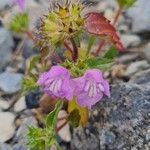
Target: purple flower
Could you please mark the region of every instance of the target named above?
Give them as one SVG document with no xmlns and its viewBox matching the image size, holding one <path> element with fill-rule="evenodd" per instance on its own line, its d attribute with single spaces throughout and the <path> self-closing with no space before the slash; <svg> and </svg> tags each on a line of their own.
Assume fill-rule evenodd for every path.
<svg viewBox="0 0 150 150">
<path fill-rule="evenodd" d="M 99 101 L 102 99 L 103 95 L 110 97 L 110 90 L 109 85 L 107 81 L 103 79 L 102 72 L 97 69 L 93 69 L 91 70 L 87 70 L 84 75 L 83 77 L 80 77 L 76 79 L 74 79 L 75 83 L 75 95 L 77 99 L 77 102 L 80 106 L 85 107 L 91 108 L 94 105 Z"/>
<path fill-rule="evenodd" d="M 41 74 L 38 81 L 37 82 L 38 85 L 42 86 L 43 89 L 49 96 L 61 98 L 61 99 L 66 98 L 68 100 L 72 100 L 73 94 L 73 89 L 71 85 L 72 83 L 70 77 L 69 71 L 67 69 L 60 66 L 53 66 L 48 72 Z"/>
<path fill-rule="evenodd" d="M 20 9 L 21 10 L 23 11 L 25 8 L 25 0 L 15 0 L 15 3 Z"/>
</svg>

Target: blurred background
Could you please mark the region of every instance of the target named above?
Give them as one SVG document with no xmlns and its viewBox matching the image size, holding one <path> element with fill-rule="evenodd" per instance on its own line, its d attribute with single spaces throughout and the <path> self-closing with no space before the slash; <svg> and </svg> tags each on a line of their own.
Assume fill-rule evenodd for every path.
<svg viewBox="0 0 150 150">
<path fill-rule="evenodd" d="M 150 1 L 146 0 L 138 0 L 131 8 L 124 10 L 118 21 L 116 28 L 123 44 L 126 49 L 125 52 L 119 54 L 110 70 L 104 73 L 105 77 L 109 80 L 112 86 L 112 95 L 110 100 L 106 99 L 102 102 L 97 104 L 92 110 L 90 122 L 84 129 L 80 129 L 70 130 L 69 125 L 65 126 L 60 133 L 58 139 L 63 149 L 70 150 L 150 150 Z M 32 92 L 25 96 L 20 97 L 21 81 L 26 73 L 27 66 L 32 56 L 38 54 L 39 50 L 34 45 L 33 41 L 29 39 L 26 35 L 16 34 L 9 31 L 8 24 L 15 14 L 19 12 L 18 6 L 14 5 L 13 0 L 0 0 L 0 150 L 27 150 L 26 139 L 27 130 L 28 126 L 42 127 L 40 121 L 42 113 L 48 112 L 51 108 L 48 104 L 49 99 L 43 100 L 39 91 Z M 34 31 L 39 27 L 40 17 L 47 13 L 51 0 L 26 0 L 26 8 L 28 11 L 30 18 L 30 31 Z M 110 20 L 113 20 L 118 9 L 118 6 L 114 0 L 85 0 L 87 6 L 86 11 L 96 11 L 104 14 L 104 16 Z"/>
</svg>

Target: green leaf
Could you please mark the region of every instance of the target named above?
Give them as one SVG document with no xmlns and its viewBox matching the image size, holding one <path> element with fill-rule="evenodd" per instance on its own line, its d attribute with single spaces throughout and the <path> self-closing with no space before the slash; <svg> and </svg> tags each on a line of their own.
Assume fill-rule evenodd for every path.
<svg viewBox="0 0 150 150">
<path fill-rule="evenodd" d="M 106 54 L 105 53 L 104 58 L 111 59 L 115 58 L 118 54 L 118 52 L 116 48 L 114 47 L 110 47 L 110 48 Z"/>
<path fill-rule="evenodd" d="M 29 18 L 27 13 L 20 13 L 15 16 L 14 17 L 10 23 L 9 26 L 9 28 L 12 32 L 21 33 L 26 31 L 29 25 Z"/>
<path fill-rule="evenodd" d="M 88 40 L 87 52 L 87 56 L 91 50 L 92 47 L 96 40 L 97 39 L 93 36 L 90 36 Z"/>
<path fill-rule="evenodd" d="M 68 120 L 73 127 L 78 127 L 80 122 L 81 117 L 80 114 L 80 113 L 78 109 L 75 109 L 72 111 L 71 112 L 69 115 Z"/>
<path fill-rule="evenodd" d="M 128 8 L 132 6 L 133 6 L 133 4 L 137 1 L 135 0 L 116 0 L 121 7 L 125 7 Z"/>
<path fill-rule="evenodd" d="M 113 61 L 112 59 L 104 58 L 90 58 L 86 60 L 86 63 L 89 68 L 96 68 L 102 70 L 106 70 L 112 65 Z"/>
<path fill-rule="evenodd" d="M 31 77 L 26 77 L 28 78 L 24 78 L 22 81 L 22 95 L 25 95 L 32 91 L 37 89 L 39 87 L 37 87 L 35 79 Z"/>
<path fill-rule="evenodd" d="M 55 109 L 51 112 L 49 114 L 47 118 L 47 123 L 48 127 L 56 128 L 55 127 L 57 122 L 57 118 L 58 114 L 61 109 L 63 105 L 63 101 L 59 101 L 55 106 Z"/>
<path fill-rule="evenodd" d="M 38 62 L 40 57 L 38 56 L 33 56 L 31 60 L 29 65 L 28 72 L 32 72 L 30 71 L 35 67 Z"/>
</svg>

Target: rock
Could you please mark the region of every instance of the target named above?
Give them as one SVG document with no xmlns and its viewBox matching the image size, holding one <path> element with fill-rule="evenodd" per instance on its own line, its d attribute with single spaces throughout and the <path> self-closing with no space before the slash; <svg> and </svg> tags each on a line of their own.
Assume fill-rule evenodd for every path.
<svg viewBox="0 0 150 150">
<path fill-rule="evenodd" d="M 32 117 L 28 117 L 22 120 L 22 124 L 21 125 L 17 131 L 15 138 L 15 141 L 19 142 L 13 147 L 13 150 L 27 150 L 27 137 L 28 127 L 37 127 L 37 122 L 35 118 L 31 116 Z"/>
<path fill-rule="evenodd" d="M 117 60 L 118 63 L 121 64 L 119 63 L 124 64 L 128 64 L 133 62 L 134 61 L 138 60 L 139 57 L 140 59 L 140 54 L 136 52 L 137 53 L 133 52 L 135 53 L 122 54 L 124 55 L 118 57 Z"/>
<path fill-rule="evenodd" d="M 13 136 L 15 132 L 15 127 L 14 123 L 15 115 L 9 112 L 0 112 L 0 142 L 5 142 L 13 137 Z"/>
<path fill-rule="evenodd" d="M 131 83 L 135 83 L 141 85 L 145 87 L 145 86 L 150 87 L 150 69 L 147 70 L 138 72 L 138 73 L 133 76 L 130 80 Z"/>
<path fill-rule="evenodd" d="M 150 62 L 150 42 L 146 44 L 139 50 L 141 50 L 145 58 Z"/>
<path fill-rule="evenodd" d="M 4 68 L 7 63 L 11 61 L 12 53 L 12 49 L 14 45 L 14 43 L 12 38 L 9 32 L 5 29 L 0 27 L 0 71 Z"/>
<path fill-rule="evenodd" d="M 37 53 L 37 47 L 36 49 L 32 41 L 30 40 L 25 40 L 23 49 L 23 53 L 22 54 L 25 59 L 26 59 Z"/>
<path fill-rule="evenodd" d="M 0 150 L 12 150 L 11 146 L 7 144 L 1 143 L 0 144 Z"/>
<path fill-rule="evenodd" d="M 11 0 L 0 0 L 0 12 L 1 10 L 5 10 L 5 9 L 10 7 L 13 3 L 13 1 Z"/>
<path fill-rule="evenodd" d="M 144 0 L 137 0 L 137 1 L 134 5 L 133 7 L 129 8 L 127 12 L 126 13 L 127 16 L 132 19 L 132 31 L 138 33 L 147 32 L 145 31 L 150 31 L 150 11 L 149 7 L 150 5 L 150 1 Z"/>
<path fill-rule="evenodd" d="M 67 123 L 58 133 L 58 134 L 62 140 L 66 142 L 70 142 L 71 140 L 71 136 L 69 123 Z M 61 110 L 58 115 L 58 118 L 62 118 L 66 116 L 67 116 L 67 115 L 66 111 L 62 110 Z M 58 122 L 60 123 L 57 123 L 57 127 L 59 127 L 63 124 L 64 124 L 66 120 L 65 119 Z"/>
<path fill-rule="evenodd" d="M 14 111 L 19 112 L 27 108 L 26 107 L 25 97 L 21 97 L 16 103 L 14 106 Z"/>
<path fill-rule="evenodd" d="M 121 36 L 121 40 L 125 48 L 138 46 L 141 42 L 141 41 L 140 37 L 136 35 L 124 34 L 122 35 Z"/>
<path fill-rule="evenodd" d="M 28 109 L 38 108 L 39 106 L 40 92 L 39 91 L 35 91 L 33 92 L 32 92 L 27 95 L 26 95 L 25 99 L 26 103 Z"/>
<path fill-rule="evenodd" d="M 12 150 L 27 150 L 26 146 L 25 146 L 21 144 L 16 144 L 14 145 Z"/>
<path fill-rule="evenodd" d="M 150 66 L 147 61 L 143 60 L 139 61 L 138 61 L 130 64 L 127 69 L 126 71 L 126 75 L 129 76 L 133 75 L 135 73 L 150 67 Z"/>
<path fill-rule="evenodd" d="M 8 109 L 10 105 L 11 104 L 7 101 L 2 99 L 0 99 L 0 109 Z"/>
<path fill-rule="evenodd" d="M 3 72 L 5 73 L 1 73 L 0 76 L 0 89 L 6 93 L 11 94 L 12 94 L 18 91 L 19 89 L 20 91 L 21 85 L 21 81 L 23 77 L 23 75 L 18 73 L 17 73 Z"/>
<path fill-rule="evenodd" d="M 92 110 L 91 116 L 88 124 L 84 129 L 79 128 L 74 130 L 70 149 L 73 150 L 97 150 L 99 149 L 104 150 L 108 149 L 109 150 L 127 150 L 133 147 L 140 150 L 146 149 L 146 150 L 150 149 L 149 133 L 150 113 L 150 89 L 142 87 L 139 85 L 131 83 L 124 84 L 114 85 L 113 84 L 111 94 L 111 98 L 105 98 L 95 106 Z M 98 111 L 97 116 L 92 113 L 96 110 Z"/>
</svg>

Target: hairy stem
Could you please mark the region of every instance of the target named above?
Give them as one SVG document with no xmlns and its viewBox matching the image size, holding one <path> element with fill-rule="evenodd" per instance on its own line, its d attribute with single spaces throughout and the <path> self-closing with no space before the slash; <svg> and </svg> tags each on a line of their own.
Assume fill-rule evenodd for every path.
<svg viewBox="0 0 150 150">
<path fill-rule="evenodd" d="M 72 44 L 73 48 L 73 61 L 76 62 L 78 58 L 78 49 L 75 42 L 73 38 L 70 39 L 70 40 Z"/>
<path fill-rule="evenodd" d="M 71 47 L 69 46 L 67 42 L 64 42 L 64 46 L 65 46 L 67 50 L 69 50 L 72 56 L 72 61 L 74 56 L 73 55 L 73 51 Z"/>
<path fill-rule="evenodd" d="M 120 6 L 117 12 L 113 22 L 112 25 L 115 26 L 119 18 L 122 13 L 123 9 L 124 8 Z M 102 48 L 105 44 L 105 40 L 104 40 L 102 41 L 101 41 L 98 47 L 98 48 L 94 54 L 94 56 L 97 56 L 101 50 Z"/>
</svg>

